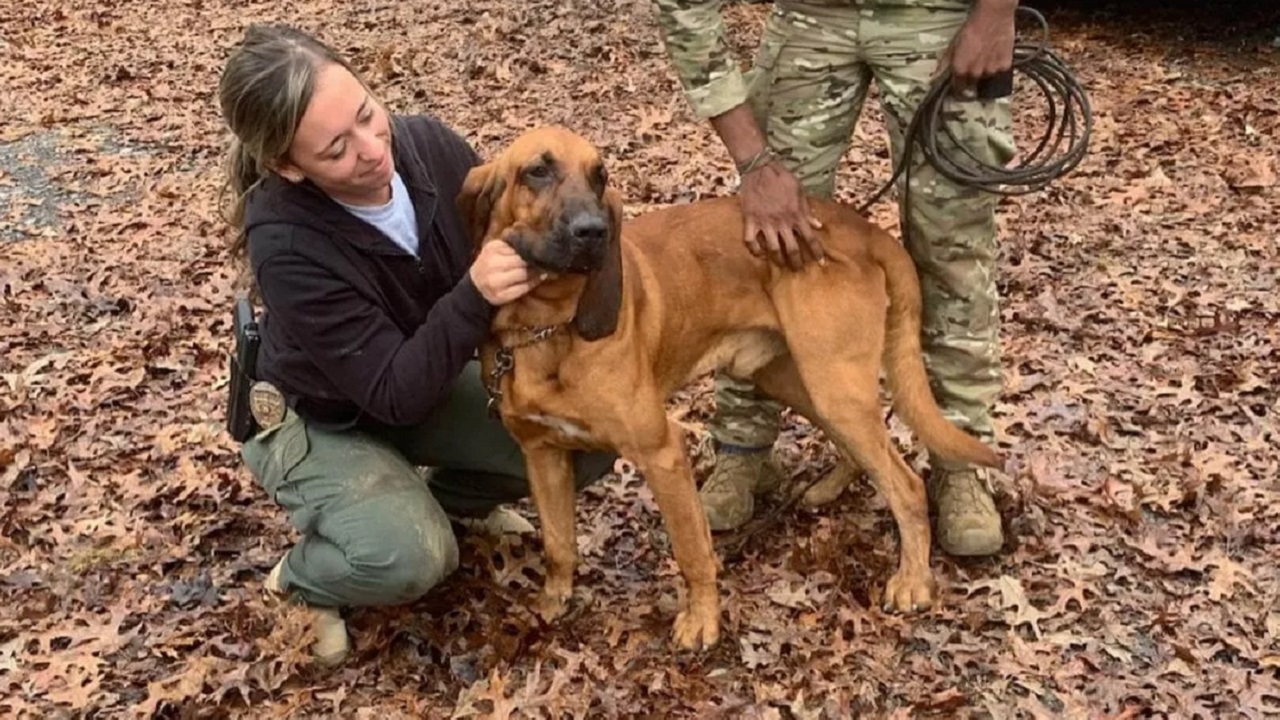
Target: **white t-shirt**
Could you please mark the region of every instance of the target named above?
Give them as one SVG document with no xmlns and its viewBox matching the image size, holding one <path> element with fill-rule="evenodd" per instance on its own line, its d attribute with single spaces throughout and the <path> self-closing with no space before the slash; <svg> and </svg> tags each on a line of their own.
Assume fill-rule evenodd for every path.
<svg viewBox="0 0 1280 720">
<path fill-rule="evenodd" d="M 409 196 L 407 187 L 398 171 L 393 174 L 391 186 L 393 195 L 388 203 L 378 206 L 355 206 L 339 202 L 348 212 L 375 227 L 411 255 L 417 256 L 419 241 L 415 209 Z"/>
</svg>

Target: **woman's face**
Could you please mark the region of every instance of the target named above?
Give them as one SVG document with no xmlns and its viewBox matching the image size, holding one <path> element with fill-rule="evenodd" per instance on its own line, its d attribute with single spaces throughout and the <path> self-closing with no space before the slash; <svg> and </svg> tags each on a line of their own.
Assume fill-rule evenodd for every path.
<svg viewBox="0 0 1280 720">
<path fill-rule="evenodd" d="M 294 183 L 308 178 L 332 198 L 351 205 L 374 205 L 386 203 L 390 198 L 390 182 L 394 172 L 388 114 L 368 93 L 364 87 L 348 70 L 331 62 L 318 71 L 312 97 L 302 117 L 287 155 L 277 166 L 277 172 Z"/>
</svg>

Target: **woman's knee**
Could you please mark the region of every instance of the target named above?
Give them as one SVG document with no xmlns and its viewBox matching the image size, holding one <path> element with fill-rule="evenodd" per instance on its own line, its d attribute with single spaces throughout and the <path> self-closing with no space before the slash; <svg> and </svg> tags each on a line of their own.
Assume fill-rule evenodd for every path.
<svg viewBox="0 0 1280 720">
<path fill-rule="evenodd" d="M 450 524 L 439 507 L 425 508 L 413 499 L 379 501 L 370 504 L 381 506 L 368 516 L 374 524 L 367 539 L 348 550 L 347 559 L 359 584 L 366 586 L 373 604 L 398 604 L 416 600 L 457 569 L 459 561 L 458 546 Z"/>
</svg>

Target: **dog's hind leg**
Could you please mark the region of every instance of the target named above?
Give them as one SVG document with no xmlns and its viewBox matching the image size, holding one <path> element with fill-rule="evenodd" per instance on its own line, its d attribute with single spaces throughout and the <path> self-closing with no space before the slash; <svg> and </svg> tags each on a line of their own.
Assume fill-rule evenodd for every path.
<svg viewBox="0 0 1280 720">
<path fill-rule="evenodd" d="M 572 595 L 575 569 L 578 561 L 575 520 L 575 490 L 572 461 L 569 451 L 545 447 L 524 448 L 529 483 L 540 521 L 546 564 L 546 578 L 543 591 L 534 608 L 545 621 L 550 622 L 563 614 Z"/>
<path fill-rule="evenodd" d="M 759 370 L 752 378 L 752 382 L 760 391 L 787 406 L 820 427 L 830 437 L 834 437 L 818 415 L 791 357 L 785 354 Z M 803 505 L 815 507 L 829 503 L 841 494 L 853 478 L 852 474 L 843 472 L 837 467 L 806 490 L 802 500 Z M 851 463 L 852 458 L 842 445 L 837 443 L 837 451 Z"/>
<path fill-rule="evenodd" d="M 785 355 L 757 373 L 755 382 L 761 390 L 785 402 L 819 425 L 844 454 L 861 466 L 884 495 L 898 527 L 900 540 L 899 568 L 886 584 L 883 604 L 887 610 L 912 611 L 930 606 L 934 600 L 936 587 L 929 564 L 931 538 L 924 484 L 894 449 L 881 415 L 878 390 L 880 351 L 879 342 L 851 339 L 847 333 L 817 333 L 800 318 L 790 318 L 796 337 L 787 337 L 793 354 L 809 361 L 801 363 Z"/>
</svg>

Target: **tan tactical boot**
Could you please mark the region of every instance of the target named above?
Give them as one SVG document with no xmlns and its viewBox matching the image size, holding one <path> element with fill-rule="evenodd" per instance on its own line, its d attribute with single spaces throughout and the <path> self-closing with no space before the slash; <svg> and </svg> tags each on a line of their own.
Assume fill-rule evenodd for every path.
<svg viewBox="0 0 1280 720">
<path fill-rule="evenodd" d="M 308 607 L 312 628 L 316 639 L 311 649 L 316 663 L 324 667 L 334 667 L 341 664 L 350 652 L 350 642 L 345 623 L 336 608 L 328 608 Z M 264 587 L 271 592 L 281 596 L 285 592 L 280 580 L 280 576 L 284 562 L 283 557 L 272 570 L 264 582 Z"/>
<path fill-rule="evenodd" d="M 317 664 L 326 667 L 335 667 L 345 661 L 350 651 L 350 642 L 345 623 L 336 608 L 311 608 L 312 618 L 312 626 L 316 639 L 312 647 L 313 655 Z"/>
<path fill-rule="evenodd" d="M 943 550 L 952 556 L 988 556 L 999 551 L 1003 543 L 1001 518 L 992 500 L 987 469 L 938 469 L 933 472 L 928 493 L 936 511 L 936 535 Z"/>
<path fill-rule="evenodd" d="M 754 513 L 754 496 L 772 491 L 782 483 L 782 473 L 772 458 L 771 447 L 757 450 L 717 451 L 715 469 L 704 483 L 699 493 L 710 527 L 714 532 L 736 529 L 748 521 Z"/>
<path fill-rule="evenodd" d="M 283 556 L 272 569 L 264 582 L 264 587 L 269 591 L 276 594 L 284 594 L 284 590 L 280 578 L 285 559 Z"/>
</svg>

